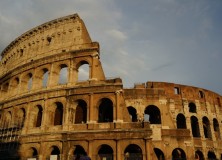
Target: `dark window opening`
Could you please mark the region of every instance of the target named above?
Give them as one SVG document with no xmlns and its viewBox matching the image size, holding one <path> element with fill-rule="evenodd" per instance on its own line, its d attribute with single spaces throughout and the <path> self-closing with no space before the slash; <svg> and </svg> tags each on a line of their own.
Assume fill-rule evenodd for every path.
<svg viewBox="0 0 222 160">
<path fill-rule="evenodd" d="M 62 125 L 63 117 L 63 107 L 62 103 L 58 102 L 56 104 L 55 114 L 54 121 L 54 125 Z"/>
<path fill-rule="evenodd" d="M 86 123 L 87 119 L 87 106 L 86 102 L 82 100 L 78 100 L 78 103 L 76 109 L 75 120 L 75 124 Z"/>
<path fill-rule="evenodd" d="M 216 157 L 215 153 L 211 151 L 209 151 L 208 154 L 208 159 L 211 160 L 217 160 Z"/>
<path fill-rule="evenodd" d="M 180 90 L 179 87 L 174 87 L 174 94 L 178 94 L 176 95 L 180 94 Z"/>
<path fill-rule="evenodd" d="M 149 116 L 150 124 L 161 124 L 161 116 L 159 108 L 153 105 L 149 105 L 151 106 L 146 107 L 145 112 L 146 115 L 147 113 L 150 117 Z"/>
<path fill-rule="evenodd" d="M 177 148 L 173 150 L 172 155 L 172 160 L 186 160 L 186 155 L 184 151 L 180 148 Z"/>
<path fill-rule="evenodd" d="M 203 91 L 199 91 L 199 96 L 200 98 L 204 98 L 204 94 Z"/>
<path fill-rule="evenodd" d="M 202 160 L 204 160 L 204 156 L 202 152 L 198 150 L 195 152 L 195 159 Z"/>
<path fill-rule="evenodd" d="M 164 154 L 160 149 L 156 148 L 154 148 L 154 151 L 158 160 L 165 160 Z"/>
<path fill-rule="evenodd" d="M 77 146 L 76 144 L 75 149 L 73 153 L 76 158 L 77 155 L 81 155 L 86 156 L 87 154 L 82 146 L 78 145 Z"/>
<path fill-rule="evenodd" d="M 219 124 L 216 118 L 214 118 L 213 121 L 213 125 L 216 139 L 220 139 L 221 138 L 220 135 L 220 131 Z"/>
<path fill-rule="evenodd" d="M 195 116 L 192 116 L 191 119 L 191 123 L 192 133 L 193 137 L 200 137 L 200 132 L 198 120 Z"/>
<path fill-rule="evenodd" d="M 127 146 L 124 152 L 124 155 L 127 160 L 129 159 L 130 160 L 141 160 L 143 159 L 142 150 L 138 145 L 134 144 L 129 144 L 131 145 Z"/>
<path fill-rule="evenodd" d="M 190 104 L 189 102 L 189 112 L 193 113 L 197 113 L 196 110 L 196 105 L 195 104 L 191 102 Z"/>
<path fill-rule="evenodd" d="M 212 138 L 210 127 L 210 123 L 207 117 L 203 117 L 202 121 L 203 119 L 203 124 L 204 134 L 205 138 Z"/>
<path fill-rule="evenodd" d="M 187 128 L 186 125 L 186 119 L 184 115 L 182 114 L 178 114 L 176 119 L 177 121 L 177 128 L 180 129 L 186 129 Z"/>
<path fill-rule="evenodd" d="M 99 150 L 98 153 L 99 158 L 102 159 L 113 160 L 113 149 L 109 146 L 104 144 L 102 145 L 101 145 Z"/>
<path fill-rule="evenodd" d="M 99 106 L 99 120 L 97 121 L 102 122 L 113 122 L 113 104 L 111 100 L 107 98 L 103 98 L 101 101 L 101 104 Z"/>
<path fill-rule="evenodd" d="M 36 127 L 40 127 L 41 126 L 42 118 L 42 107 L 40 106 L 38 106 L 38 111 L 37 116 Z"/>
<path fill-rule="evenodd" d="M 137 122 L 138 121 L 137 118 L 137 112 L 135 108 L 131 106 L 129 107 L 127 107 L 129 113 L 131 118 L 132 122 Z"/>
</svg>

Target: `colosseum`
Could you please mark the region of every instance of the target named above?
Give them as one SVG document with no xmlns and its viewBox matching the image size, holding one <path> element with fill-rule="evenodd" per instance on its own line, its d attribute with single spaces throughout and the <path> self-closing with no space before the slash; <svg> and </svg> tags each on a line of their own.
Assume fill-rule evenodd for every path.
<svg viewBox="0 0 222 160">
<path fill-rule="evenodd" d="M 221 95 L 205 89 L 185 85 L 162 82 L 147 82 L 139 84 L 135 84 L 133 88 L 123 88 L 122 80 L 118 78 L 109 79 L 105 77 L 100 60 L 100 52 L 99 43 L 92 41 L 82 20 L 77 13 L 47 22 L 28 31 L 17 38 L 4 49 L 1 54 L 2 58 L 0 64 L 0 160 L 74 160 L 76 156 L 89 157 L 93 160 L 203 160 L 207 159 L 214 160 L 222 159 L 222 112 Z M 80 73 L 83 66 L 88 68 L 87 79 L 81 79 Z"/>
</svg>

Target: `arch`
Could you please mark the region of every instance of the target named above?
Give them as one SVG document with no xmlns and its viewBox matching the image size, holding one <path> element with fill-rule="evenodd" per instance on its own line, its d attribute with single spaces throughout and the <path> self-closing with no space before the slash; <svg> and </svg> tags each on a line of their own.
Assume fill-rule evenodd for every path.
<svg viewBox="0 0 222 160">
<path fill-rule="evenodd" d="M 186 119 L 184 115 L 180 113 L 181 114 L 178 114 L 176 119 L 177 121 L 177 128 L 180 129 L 186 129 L 187 128 L 186 123 Z"/>
<path fill-rule="evenodd" d="M 66 84 L 68 81 L 68 66 L 65 64 L 61 64 L 60 67 L 59 76 L 59 80 L 58 84 Z"/>
<path fill-rule="evenodd" d="M 55 159 L 59 160 L 60 158 L 60 151 L 58 147 L 56 146 L 52 146 L 51 148 L 50 159 Z"/>
<path fill-rule="evenodd" d="M 27 88 L 28 86 L 28 90 L 29 92 L 32 88 L 33 82 L 33 76 L 30 72 L 28 75 L 28 82 L 27 86 L 28 84 Z"/>
<path fill-rule="evenodd" d="M 143 159 L 142 150 L 138 145 L 134 144 L 131 144 L 127 146 L 124 151 L 124 155 L 126 159 L 134 159 L 141 160 Z"/>
<path fill-rule="evenodd" d="M 191 116 L 191 125 L 192 133 L 193 137 L 200 137 L 200 132 L 198 120 L 195 116 Z"/>
<path fill-rule="evenodd" d="M 56 105 L 54 117 L 54 125 L 62 125 L 63 119 L 63 104 L 60 102 L 56 102 L 55 105 Z"/>
<path fill-rule="evenodd" d="M 149 121 L 150 119 L 150 124 L 161 124 L 161 114 L 159 108 L 154 105 L 149 105 L 148 108 L 147 106 L 144 112 L 144 113 L 149 115 L 150 116 Z"/>
<path fill-rule="evenodd" d="M 24 76 L 21 78 L 21 91 L 30 91 L 32 88 L 33 78 L 33 74 L 30 72 L 28 73 Z"/>
<path fill-rule="evenodd" d="M 27 152 L 28 158 L 37 158 L 38 154 L 38 152 L 36 148 L 34 147 L 32 147 L 28 149 Z"/>
<path fill-rule="evenodd" d="M 175 148 L 172 152 L 172 160 L 186 160 L 186 155 L 184 151 L 182 150 L 184 149 L 179 148 Z"/>
<path fill-rule="evenodd" d="M 41 105 L 38 105 L 37 107 L 37 111 L 36 122 L 35 127 L 40 127 L 42 123 L 42 118 L 43 110 Z"/>
<path fill-rule="evenodd" d="M 106 159 L 113 160 L 113 149 L 108 145 L 104 144 L 99 147 L 100 148 L 98 152 L 98 157 L 99 155 L 98 159 L 100 156 L 100 159 Z"/>
<path fill-rule="evenodd" d="M 208 154 L 207 155 L 209 160 L 217 160 L 216 157 L 215 153 L 212 151 L 208 151 Z"/>
<path fill-rule="evenodd" d="M 41 71 L 43 72 L 42 81 L 42 87 L 45 88 L 46 88 L 48 84 L 49 74 L 49 70 L 46 68 L 45 68 Z"/>
<path fill-rule="evenodd" d="M 12 113 L 9 111 L 8 111 L 5 116 L 5 121 L 3 122 L 4 124 L 3 123 L 3 128 L 7 128 L 11 125 L 12 121 Z"/>
<path fill-rule="evenodd" d="M 163 151 L 158 148 L 154 148 L 154 151 L 158 160 L 165 160 L 165 157 L 163 152 L 161 152 Z"/>
<path fill-rule="evenodd" d="M 133 122 L 137 122 L 138 121 L 137 116 L 137 111 L 134 107 L 130 106 L 128 108 L 127 106 L 128 112 L 130 115 L 132 123 Z"/>
<path fill-rule="evenodd" d="M 85 101 L 83 100 L 78 100 L 77 103 L 76 111 L 75 116 L 75 124 L 86 123 L 87 119 L 87 105 Z"/>
<path fill-rule="evenodd" d="M 215 134 L 216 139 L 221 139 L 220 134 L 220 129 L 218 121 L 215 117 L 213 120 L 213 126 Z"/>
<path fill-rule="evenodd" d="M 202 118 L 203 124 L 204 134 L 205 138 L 212 138 L 212 136 L 211 132 L 209 119 L 205 116 Z"/>
<path fill-rule="evenodd" d="M 79 62 L 77 66 L 78 74 L 78 81 L 82 81 L 87 80 L 91 77 L 90 76 L 89 72 L 90 74 L 89 69 L 89 63 L 86 61 L 83 61 Z"/>
<path fill-rule="evenodd" d="M 113 122 L 113 102 L 111 100 L 107 98 L 104 98 L 100 100 L 98 120 L 98 122 Z"/>
<path fill-rule="evenodd" d="M 74 152 L 73 150 L 73 154 L 76 158 L 77 155 L 81 155 L 86 156 L 87 154 L 85 150 L 82 146 L 78 145 L 74 146 L 75 148 Z"/>
<path fill-rule="evenodd" d="M 19 85 L 19 78 L 17 77 L 15 78 L 11 81 L 10 86 L 11 90 L 10 88 L 12 94 L 14 95 L 17 94 L 19 87 L 18 89 Z"/>
<path fill-rule="evenodd" d="M 26 113 L 24 108 L 20 108 L 17 113 L 17 121 L 19 126 L 23 127 L 25 123 Z"/>
<path fill-rule="evenodd" d="M 195 153 L 195 159 L 200 160 L 204 160 L 204 156 L 202 152 L 199 150 L 198 149 Z"/>
<path fill-rule="evenodd" d="M 196 113 L 196 107 L 195 103 L 191 102 L 190 101 L 188 108 L 189 106 L 189 112 L 192 113 Z"/>
</svg>

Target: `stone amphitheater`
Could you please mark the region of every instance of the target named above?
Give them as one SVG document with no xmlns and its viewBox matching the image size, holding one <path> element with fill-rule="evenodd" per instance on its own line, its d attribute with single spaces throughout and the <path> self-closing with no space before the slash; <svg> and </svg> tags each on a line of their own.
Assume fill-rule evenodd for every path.
<svg viewBox="0 0 222 160">
<path fill-rule="evenodd" d="M 124 88 L 120 78 L 106 79 L 100 60 L 100 52 L 99 43 L 92 41 L 82 20 L 77 13 L 47 22 L 28 31 L 17 38 L 4 49 L 1 54 L 2 58 L 0 64 L 0 160 L 74 160 L 78 154 L 84 157 L 88 156 L 93 160 L 202 160 L 207 159 L 214 160 L 222 159 L 222 96 L 216 93 L 202 88 L 178 84 L 162 82 L 147 82 L 139 84 L 135 84 L 133 88 Z M 87 79 L 81 80 L 80 75 L 82 66 L 88 68 Z"/>
</svg>

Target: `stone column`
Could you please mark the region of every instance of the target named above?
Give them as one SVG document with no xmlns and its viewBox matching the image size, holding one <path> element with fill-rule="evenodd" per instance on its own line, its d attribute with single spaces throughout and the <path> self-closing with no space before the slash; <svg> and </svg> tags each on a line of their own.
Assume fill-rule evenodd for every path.
<svg viewBox="0 0 222 160">
<path fill-rule="evenodd" d="M 95 122 L 95 118 L 94 115 L 95 117 L 94 110 L 94 106 L 93 93 L 90 93 L 89 96 L 89 105 L 87 115 L 87 123 L 94 123 Z"/>
<path fill-rule="evenodd" d="M 114 109 L 114 120 L 117 122 L 122 122 L 122 108 L 120 100 L 120 96 L 122 92 L 122 90 L 119 90 L 115 92 L 116 96 L 116 107 Z"/>
<path fill-rule="evenodd" d="M 116 160 L 122 160 L 123 156 L 121 148 L 121 142 L 122 141 L 118 140 L 116 142 Z"/>
</svg>

